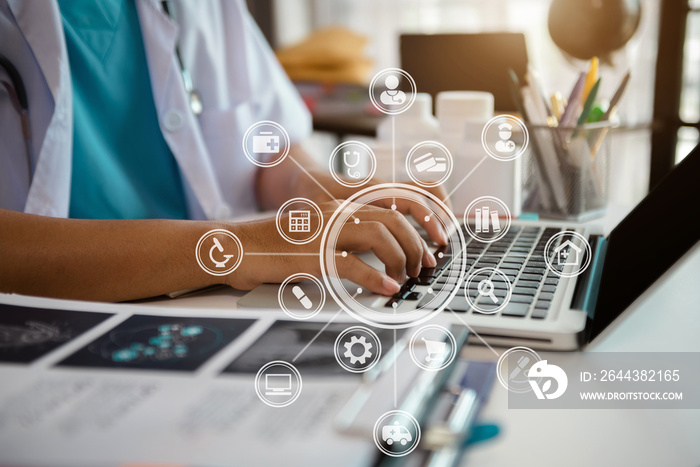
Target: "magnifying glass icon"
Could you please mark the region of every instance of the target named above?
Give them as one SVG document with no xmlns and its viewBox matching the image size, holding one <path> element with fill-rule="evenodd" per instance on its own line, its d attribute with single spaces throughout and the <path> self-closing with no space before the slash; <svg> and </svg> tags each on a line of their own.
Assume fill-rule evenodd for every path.
<svg viewBox="0 0 700 467">
<path fill-rule="evenodd" d="M 490 297 L 494 304 L 499 303 L 494 293 L 494 286 L 491 280 L 485 279 L 479 283 L 477 289 L 480 296 L 486 296 Z"/>
</svg>

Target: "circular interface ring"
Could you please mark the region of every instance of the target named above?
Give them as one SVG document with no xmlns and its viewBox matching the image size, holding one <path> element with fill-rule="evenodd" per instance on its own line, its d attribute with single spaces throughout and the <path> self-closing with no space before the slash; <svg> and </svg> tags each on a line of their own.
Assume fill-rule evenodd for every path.
<svg viewBox="0 0 700 467">
<path fill-rule="evenodd" d="M 459 223 L 447 206 L 437 197 L 421 188 L 410 185 L 388 183 L 373 186 L 360 191 L 348 199 L 336 210 L 328 221 L 322 237 L 320 250 L 321 272 L 329 294 L 343 310 L 363 323 L 376 327 L 387 329 L 402 329 L 423 323 L 443 311 L 458 292 L 466 267 L 466 244 Z M 364 294 L 357 295 L 355 287 L 348 291 L 340 278 L 336 262 L 345 256 L 338 254 L 338 239 L 344 226 L 354 223 L 353 219 L 358 211 L 366 205 L 375 203 L 380 200 L 391 200 L 395 205 L 400 199 L 417 203 L 433 212 L 428 221 L 437 221 L 448 234 L 448 246 L 453 256 L 461 257 L 458 268 L 453 270 L 459 278 L 457 284 L 436 284 L 421 291 L 434 297 L 420 306 L 409 310 L 387 310 L 383 305 L 387 297 L 379 299 L 375 296 L 369 298 Z"/>
<path fill-rule="evenodd" d="M 544 254 L 544 258 L 548 269 L 554 274 L 560 277 L 569 278 L 575 277 L 581 274 L 587 269 L 591 262 L 592 254 L 590 244 L 584 236 L 574 231 L 561 231 L 552 236 L 545 245 Z M 559 250 L 564 247 L 566 243 L 570 243 L 566 257 L 559 257 Z M 583 264 L 580 264 L 579 257 L 583 249 L 585 249 L 585 258 Z M 557 265 L 563 269 L 561 271 L 554 266 L 552 258 L 557 255 Z M 552 250 L 555 242 L 559 239 L 567 239 Z M 564 269 L 568 266 L 572 268 L 569 272 L 564 272 Z M 584 248 L 576 246 L 577 243 Z M 574 251 L 570 251 L 573 247 Z M 566 238 L 571 236 L 571 239 Z"/>
<path fill-rule="evenodd" d="M 269 167 L 273 167 L 281 163 L 287 156 L 290 150 L 290 138 L 286 130 L 279 124 L 273 121 L 265 120 L 253 124 L 248 129 L 244 135 L 242 142 L 242 148 L 247 159 L 256 166 L 264 168 Z M 260 146 L 264 147 L 265 139 L 268 139 L 271 144 L 281 146 L 279 140 L 280 136 L 284 141 L 282 154 L 278 155 L 275 159 L 269 162 L 262 162 L 255 158 L 252 152 L 256 151 L 256 147 Z M 264 154 L 277 154 L 280 152 L 274 150 L 274 146 L 269 147 L 273 149 L 262 149 Z M 262 131 L 262 129 L 269 130 L 274 131 Z M 259 134 L 254 134 L 257 130 Z"/>
<path fill-rule="evenodd" d="M 409 343 L 409 353 L 414 363 L 419 367 L 425 370 L 432 371 L 438 371 L 443 369 L 450 365 L 454 360 L 458 352 L 456 341 L 451 332 L 443 326 L 430 324 L 422 327 L 415 332 L 412 336 Z M 448 339 L 444 340 L 440 335 L 438 340 L 432 339 L 426 339 L 426 337 L 420 335 L 431 331 L 436 331 Z M 420 359 L 416 353 L 416 347 L 421 344 L 425 346 L 426 352 Z M 449 354 L 445 356 L 445 349 L 449 344 Z M 438 365 L 431 365 L 434 361 Z"/>
<path fill-rule="evenodd" d="M 278 290 L 278 303 L 281 309 L 289 316 L 294 319 L 301 320 L 307 320 L 317 315 L 322 309 L 325 304 L 326 296 L 325 289 L 319 279 L 307 273 L 297 273 L 288 277 L 280 286 Z M 304 291 L 302 287 L 298 285 L 292 285 L 292 295 L 295 301 L 294 305 L 300 304 L 305 311 L 302 313 L 295 311 L 286 305 L 285 298 L 285 292 L 288 286 L 294 282 L 303 281 L 301 280 L 310 281 L 318 288 L 319 295 L 315 305 L 313 300 L 309 297 L 307 291 Z"/>
<path fill-rule="evenodd" d="M 260 400 L 267 405 L 274 408 L 279 408 L 288 406 L 297 400 L 302 390 L 302 378 L 300 373 L 294 365 L 284 361 L 276 360 L 266 364 L 258 370 L 255 379 L 255 391 Z M 278 380 L 279 384 L 274 384 L 270 377 Z M 271 369 L 276 373 L 266 373 Z"/>
<path fill-rule="evenodd" d="M 406 157 L 405 165 L 406 171 L 412 181 L 424 188 L 432 188 L 441 185 L 451 176 L 453 169 L 453 159 L 451 154 L 447 147 L 440 143 L 435 141 L 424 141 L 413 146 Z M 415 172 L 419 174 L 429 174 L 437 173 L 442 174 L 439 179 L 432 181 L 422 179 Z M 437 154 L 429 152 L 430 149 Z M 438 150 L 442 155 L 438 154 Z"/>
<path fill-rule="evenodd" d="M 419 424 L 415 417 L 405 411 L 399 410 L 393 410 L 385 413 L 379 417 L 374 426 L 373 431 L 373 436 L 375 444 L 380 451 L 385 454 L 392 457 L 401 457 L 409 454 L 419 445 L 421 436 L 421 429 Z"/>
<path fill-rule="evenodd" d="M 346 141 L 337 146 L 332 153 L 329 159 L 329 169 L 331 174 L 335 181 L 344 186 L 350 188 L 358 188 L 364 185 L 374 177 L 377 169 L 377 162 L 375 154 L 367 144 L 357 141 Z M 338 165 L 338 158 L 342 153 L 342 165 L 346 171 L 347 177 L 342 179 L 335 169 Z M 363 156 L 366 155 L 370 166 L 368 173 L 363 178 L 358 168 L 363 166 Z"/>
<path fill-rule="evenodd" d="M 501 271 L 496 268 L 490 267 L 485 267 L 475 271 L 470 275 L 465 284 L 465 297 L 469 305 L 480 314 L 494 314 L 502 310 L 510 301 L 512 294 L 512 284 L 506 275 Z M 494 274 L 498 275 L 502 281 L 506 284 L 506 295 L 498 305 L 498 299 L 495 294 L 493 278 Z M 481 296 L 484 299 L 491 299 L 496 306 L 487 309 L 479 306 L 476 303 Z M 471 298 L 470 291 L 470 286 L 475 280 L 479 280 L 477 287 L 477 300 Z"/>
<path fill-rule="evenodd" d="M 541 358 L 534 350 L 527 347 L 521 346 L 516 346 L 505 351 L 499 358 L 497 364 L 497 370 L 496 375 L 501 385 L 508 391 L 516 393 L 525 393 L 532 390 L 531 386 L 527 386 L 522 388 L 517 388 L 511 387 L 507 381 L 503 378 L 502 371 L 504 362 L 509 355 L 516 352 L 521 352 L 529 354 L 536 360 L 532 363 L 540 362 Z M 506 371 L 509 371 L 509 380 L 513 378 L 514 369 L 507 368 Z M 536 380 L 539 382 L 541 377 Z"/>
<path fill-rule="evenodd" d="M 368 328 L 363 326 L 352 326 L 340 333 L 336 339 L 334 347 L 334 353 L 336 360 L 341 367 L 350 372 L 355 373 L 362 373 L 367 371 L 374 367 L 379 361 L 381 357 L 382 348 L 380 339 L 375 332 Z M 366 341 L 368 336 L 371 342 Z M 346 339 L 349 334 L 351 339 Z M 357 364 L 361 366 L 351 366 Z"/>
<path fill-rule="evenodd" d="M 463 220 L 466 229 L 468 233 L 474 240 L 485 243 L 491 243 L 501 239 L 506 235 L 510 228 L 512 220 L 512 215 L 507 205 L 501 199 L 491 196 L 481 196 L 470 203 L 465 211 Z M 470 217 L 474 218 L 475 222 L 473 227 L 469 222 Z M 494 211 L 493 207 L 497 207 Z"/>
<path fill-rule="evenodd" d="M 276 216 L 276 226 L 279 234 L 287 241 L 293 244 L 300 245 L 308 244 L 318 237 L 323 228 L 323 214 L 319 207 L 311 200 L 304 198 L 294 198 L 284 203 L 278 210 Z M 309 235 L 301 239 L 296 239 L 290 236 L 285 230 L 283 226 L 282 218 L 287 208 L 296 203 L 305 204 L 317 214 L 318 224 L 311 234 L 311 222 L 309 210 L 301 210 L 291 211 L 289 215 L 291 216 L 295 213 L 305 215 L 304 222 L 309 222 L 304 226 L 308 228 Z M 300 229 L 301 232 L 307 232 L 306 228 Z"/>
<path fill-rule="evenodd" d="M 242 244 L 236 235 L 229 231 L 224 229 L 214 229 L 205 233 L 199 240 L 195 249 L 195 256 L 200 267 L 209 274 L 216 276 L 224 276 L 233 272 L 241 263 L 243 256 L 243 249 Z M 234 243 L 237 249 L 236 255 L 227 254 L 222 256 L 223 261 L 216 261 L 212 253 L 216 250 L 222 253 L 229 253 L 221 244 L 221 243 L 215 236 L 222 235 L 231 239 Z M 202 258 L 203 253 L 201 250 L 205 241 L 211 238 L 213 243 L 208 251 L 210 262 L 214 263 L 218 269 L 214 269 L 206 264 Z M 231 258 L 235 258 L 227 268 L 226 264 Z"/>
<path fill-rule="evenodd" d="M 525 124 L 518 118 L 511 115 L 497 115 L 489 120 L 485 125 L 482 131 L 481 138 L 482 145 L 486 153 L 491 157 L 499 161 L 511 161 L 516 159 L 525 153 L 528 147 L 529 141 L 529 133 Z M 515 150 L 516 145 L 510 139 L 514 125 L 521 129 L 523 136 L 523 141 L 521 147 L 511 155 L 504 155 Z M 493 133 L 496 129 L 501 131 L 496 132 L 498 136 L 497 141 L 491 146 L 487 143 L 489 138 L 493 139 L 489 132 Z M 498 127 L 492 130 L 493 125 L 498 125 Z"/>
<path fill-rule="evenodd" d="M 411 107 L 415 100 L 417 91 L 416 83 L 409 73 L 399 68 L 387 68 L 377 73 L 372 79 L 369 86 L 369 96 L 372 103 L 377 110 L 388 115 L 397 115 L 402 113 Z M 408 96 L 404 96 L 404 101 L 399 104 L 394 104 L 390 102 L 392 98 L 390 93 L 406 94 L 400 90 L 397 75 L 401 76 L 409 82 L 411 89 Z M 384 89 L 379 95 L 379 102 L 377 96 L 375 90 L 379 85 L 379 89 Z M 395 84 L 391 89 L 386 86 L 390 81 L 394 82 L 389 84 Z M 389 100 L 383 99 L 386 95 Z"/>
</svg>

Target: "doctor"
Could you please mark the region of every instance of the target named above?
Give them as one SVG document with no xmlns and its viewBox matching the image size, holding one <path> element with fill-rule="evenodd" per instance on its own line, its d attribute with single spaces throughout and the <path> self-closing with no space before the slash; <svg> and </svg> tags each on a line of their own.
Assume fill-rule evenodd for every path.
<svg viewBox="0 0 700 467">
<path fill-rule="evenodd" d="M 192 251 L 202 233 L 215 228 L 226 228 L 238 235 L 246 251 L 267 252 L 318 251 L 318 242 L 299 247 L 286 243 L 277 233 L 274 219 L 250 223 L 228 222 L 231 218 L 256 211 L 275 209 L 288 199 L 300 196 L 319 202 L 326 217 L 337 205 L 310 177 L 319 181 L 337 199 L 353 194 L 319 169 L 299 144 L 311 132 L 309 114 L 246 9 L 243 0 L 210 0 L 163 2 L 155 0 L 60 0 L 46 1 L 0 0 L 0 52 L 17 70 L 27 94 L 30 141 L 26 144 L 18 108 L 18 86 L 12 86 L 8 70 L 0 69 L 0 235 L 0 291 L 68 298 L 115 301 L 153 296 L 171 291 L 221 282 L 245 290 L 264 282 L 280 282 L 294 272 L 320 273 L 318 259 L 311 256 L 262 256 L 244 258 L 239 268 L 226 277 L 209 276 L 198 267 Z M 375 250 L 387 269 L 377 271 L 350 254 L 339 263 L 339 274 L 377 293 L 394 294 L 407 275 L 416 276 L 421 266 L 435 265 L 424 241 L 399 213 L 379 207 L 368 207 L 362 211 L 363 220 L 339 240 L 339 248 L 355 251 Z M 293 144 L 290 154 L 304 169 L 287 159 L 280 165 L 259 170 L 241 154 L 241 140 L 248 126 L 259 120 L 273 120 L 285 127 Z M 403 201 L 398 209 L 421 221 L 425 214 L 419 204 Z M 446 243 L 446 234 L 437 225 L 425 225 L 433 241 Z"/>
</svg>

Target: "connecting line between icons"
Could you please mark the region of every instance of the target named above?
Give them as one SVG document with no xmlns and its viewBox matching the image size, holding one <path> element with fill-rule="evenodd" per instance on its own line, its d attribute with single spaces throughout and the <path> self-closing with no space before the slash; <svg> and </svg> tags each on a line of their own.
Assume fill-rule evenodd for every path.
<svg viewBox="0 0 700 467">
<path fill-rule="evenodd" d="M 286 253 L 264 252 L 244 252 L 244 255 L 261 256 L 320 256 L 320 252 L 290 252 Z"/>
<path fill-rule="evenodd" d="M 394 389 L 393 393 L 394 399 L 394 409 L 398 408 L 397 384 L 397 375 L 398 359 L 396 342 L 397 338 L 396 328 L 393 331 L 393 348 L 394 356 L 393 363 L 394 361 L 393 367 L 393 371 Z"/>
<path fill-rule="evenodd" d="M 498 357 L 502 356 L 496 351 L 476 332 L 475 332 L 473 328 L 463 320 L 461 316 L 448 307 L 445 308 L 450 311 L 462 324 L 468 328 L 470 332 L 476 336 L 486 347 Z"/>
<path fill-rule="evenodd" d="M 320 335 L 320 334 L 324 332 L 333 321 L 343 310 L 338 310 L 323 327 L 323 328 L 319 330 L 306 346 L 296 355 L 292 361 L 293 364 L 303 353 Z M 352 297 L 354 299 L 359 293 L 355 293 Z"/>
<path fill-rule="evenodd" d="M 293 364 L 303 353 L 310 346 L 311 346 L 320 335 L 320 334 L 324 332 L 332 322 L 343 310 L 339 310 L 315 335 L 303 349 L 296 355 L 292 361 Z"/>
<path fill-rule="evenodd" d="M 445 203 L 457 189 L 458 190 L 461 186 L 472 174 L 489 156 L 485 155 L 467 175 L 441 200 Z"/>
<path fill-rule="evenodd" d="M 330 193 L 315 177 L 311 174 L 293 157 L 290 154 L 288 157 L 320 188 L 334 201 L 340 206 L 341 202 Z M 351 217 L 354 221 L 355 217 L 351 215 Z"/>
<path fill-rule="evenodd" d="M 396 183 L 396 161 L 395 138 L 395 117 L 391 115 L 392 133 L 392 183 Z"/>
<path fill-rule="evenodd" d="M 260 256 L 320 256 L 320 252 L 287 252 L 283 253 L 275 252 L 244 252 L 243 255 Z M 343 252 L 334 252 L 335 256 L 343 256 Z"/>
</svg>

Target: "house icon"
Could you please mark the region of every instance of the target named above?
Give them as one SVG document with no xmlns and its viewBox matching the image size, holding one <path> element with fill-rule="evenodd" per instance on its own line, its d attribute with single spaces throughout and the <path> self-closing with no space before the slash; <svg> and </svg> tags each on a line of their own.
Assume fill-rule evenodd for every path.
<svg viewBox="0 0 700 467">
<path fill-rule="evenodd" d="M 578 266 L 580 263 L 580 255 L 583 250 L 571 241 L 571 240 L 567 240 L 554 249 L 557 259 L 557 264 L 560 266 L 565 266 L 569 265 Z"/>
</svg>

